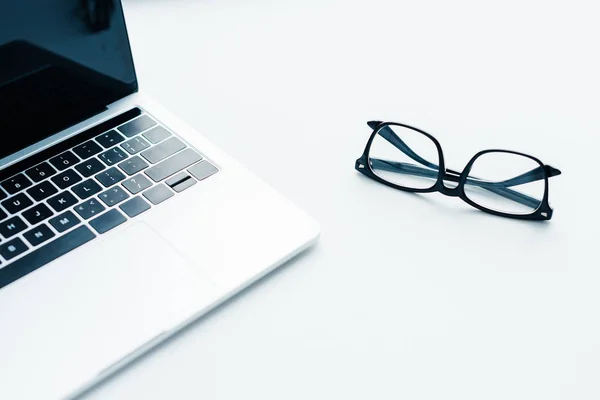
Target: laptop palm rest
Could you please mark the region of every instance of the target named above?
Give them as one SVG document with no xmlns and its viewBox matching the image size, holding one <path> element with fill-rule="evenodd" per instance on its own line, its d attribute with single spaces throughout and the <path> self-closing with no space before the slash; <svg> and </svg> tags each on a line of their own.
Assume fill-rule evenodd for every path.
<svg viewBox="0 0 600 400">
<path fill-rule="evenodd" d="M 14 398 L 31 398 L 33 393 L 45 393 L 48 398 L 62 398 L 95 376 L 105 368 L 140 346 L 183 321 L 215 300 L 215 284 L 184 259 L 181 254 L 145 223 L 139 222 L 123 230 L 94 241 L 4 288 L 0 293 L 0 353 L 5 362 L 1 365 L 11 367 L 0 370 L 4 392 L 14 394 Z M 28 395 L 28 388 L 35 389 Z"/>
</svg>

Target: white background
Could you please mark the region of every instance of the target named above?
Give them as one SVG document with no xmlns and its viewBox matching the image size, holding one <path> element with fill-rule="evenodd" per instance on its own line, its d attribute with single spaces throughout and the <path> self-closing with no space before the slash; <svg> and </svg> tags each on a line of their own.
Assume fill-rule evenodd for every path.
<svg viewBox="0 0 600 400">
<path fill-rule="evenodd" d="M 88 399 L 242 399 L 600 399 L 600 334 L 599 189 L 600 79 L 598 10 L 594 1 L 457 1 L 213 0 L 127 0 L 125 8 L 141 88 L 299 205 L 322 224 L 322 237 L 318 246 L 206 317 L 93 391 Z M 371 131 L 365 123 L 369 118 L 405 122 L 434 134 L 443 145 L 448 166 L 460 170 L 479 149 L 500 147 L 530 153 L 564 172 L 549 183 L 554 219 L 547 223 L 520 222 L 487 215 L 456 199 L 437 194 L 411 195 L 387 188 L 356 173 L 353 168 Z"/>
</svg>

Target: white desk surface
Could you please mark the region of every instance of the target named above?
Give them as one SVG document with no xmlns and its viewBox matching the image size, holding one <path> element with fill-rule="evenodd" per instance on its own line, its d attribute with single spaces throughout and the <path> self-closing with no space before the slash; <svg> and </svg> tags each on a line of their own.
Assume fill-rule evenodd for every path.
<svg viewBox="0 0 600 400">
<path fill-rule="evenodd" d="M 87 399 L 513 399 L 600 399 L 600 322 L 599 201 L 600 69 L 596 2 L 503 1 L 493 3 L 474 1 L 220 0 L 126 0 L 125 9 L 141 87 L 321 222 L 323 235 L 318 246 L 217 310 L 94 390 Z M 364 123 L 370 119 L 403 121 L 431 132 L 442 142 L 448 166 L 461 169 L 472 155 L 483 148 L 508 148 L 530 153 L 564 172 L 550 183 L 554 219 L 548 223 L 518 222 L 484 214 L 458 200 L 437 194 L 410 195 L 377 184 L 356 173 L 353 167 L 371 131 Z"/>
</svg>

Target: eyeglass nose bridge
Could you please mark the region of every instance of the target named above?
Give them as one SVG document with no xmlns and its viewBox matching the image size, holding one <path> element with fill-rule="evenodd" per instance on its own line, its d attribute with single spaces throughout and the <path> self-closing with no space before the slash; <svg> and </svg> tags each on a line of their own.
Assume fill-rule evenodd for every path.
<svg viewBox="0 0 600 400">
<path fill-rule="evenodd" d="M 441 181 L 439 185 L 439 192 L 446 196 L 453 197 L 460 197 L 461 194 L 460 185 L 459 183 L 461 174 L 455 171 L 451 170 L 445 170 L 442 174 L 441 172 L 442 177 Z M 453 187 L 447 186 L 446 182 L 451 182 L 457 185 Z"/>
<path fill-rule="evenodd" d="M 453 188 L 449 187 L 447 187 L 442 181 L 442 184 L 439 190 L 439 192 L 446 196 L 453 197 L 460 197 L 460 190 L 458 186 Z"/>
</svg>

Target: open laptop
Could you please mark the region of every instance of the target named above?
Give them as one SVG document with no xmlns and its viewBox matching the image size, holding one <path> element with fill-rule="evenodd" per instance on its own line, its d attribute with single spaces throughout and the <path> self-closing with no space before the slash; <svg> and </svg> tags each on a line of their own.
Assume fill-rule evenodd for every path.
<svg viewBox="0 0 600 400">
<path fill-rule="evenodd" d="M 158 105 L 140 95 L 120 1 L 9 0 L 0 2 L 0 399 L 29 399 L 74 397 L 315 242 L 320 229 L 314 221 L 193 130 Z"/>
</svg>

